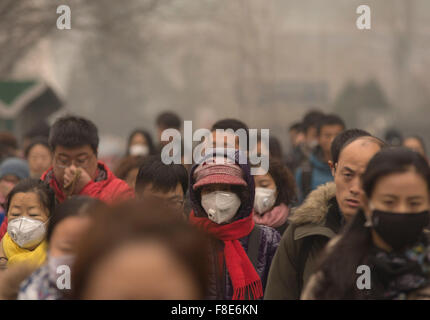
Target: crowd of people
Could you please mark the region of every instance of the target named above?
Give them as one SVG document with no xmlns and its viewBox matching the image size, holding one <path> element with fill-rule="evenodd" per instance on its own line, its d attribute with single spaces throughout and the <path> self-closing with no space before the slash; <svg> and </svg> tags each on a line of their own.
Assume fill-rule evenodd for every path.
<svg viewBox="0 0 430 320">
<path fill-rule="evenodd" d="M 430 226 L 430 168 L 423 139 L 415 135 L 399 139 L 379 138 L 361 129 L 349 128 L 339 116 L 313 110 L 287 129 L 291 149 L 287 153 L 282 152 L 283 139 L 271 135 L 267 142 L 260 136 L 255 149 L 239 144 L 238 130 L 242 129 L 249 136 L 249 127 L 238 119 L 221 119 L 210 128 L 214 145 L 207 145 L 200 160 L 192 164 L 165 163 L 160 154 L 169 141 L 163 141 L 162 134 L 165 129 L 181 130 L 182 119 L 173 112 L 163 112 L 156 120 L 157 136 L 155 141 L 149 131 L 139 128 L 131 132 L 122 158 L 110 169 L 99 155 L 99 131 L 91 120 L 76 116 L 63 116 L 50 126 L 39 125 L 24 135 L 21 147 L 13 135 L 7 132 L 0 133 L 0 299 L 37 300 L 84 299 L 205 299 L 241 300 L 284 299 L 430 299 L 430 244 L 427 230 Z M 268 156 L 268 171 L 246 161 L 251 153 Z M 364 286 L 357 285 L 358 267 L 367 266 L 372 275 Z M 225 136 L 218 142 L 217 129 L 233 130 L 233 145 Z"/>
</svg>

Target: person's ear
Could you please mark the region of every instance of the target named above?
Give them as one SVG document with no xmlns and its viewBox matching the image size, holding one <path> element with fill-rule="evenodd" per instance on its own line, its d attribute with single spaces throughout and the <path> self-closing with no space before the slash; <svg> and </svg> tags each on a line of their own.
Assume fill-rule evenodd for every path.
<svg viewBox="0 0 430 320">
<path fill-rule="evenodd" d="M 335 176 L 335 172 L 336 168 L 335 168 L 336 166 L 331 159 L 330 161 L 329 159 L 328 163 L 331 170 L 331 171 L 333 177 Z"/>
</svg>

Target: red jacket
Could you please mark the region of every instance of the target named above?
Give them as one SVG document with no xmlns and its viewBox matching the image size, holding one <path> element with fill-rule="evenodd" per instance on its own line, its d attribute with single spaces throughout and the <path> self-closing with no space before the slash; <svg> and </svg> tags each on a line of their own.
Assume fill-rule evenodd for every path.
<svg viewBox="0 0 430 320">
<path fill-rule="evenodd" d="M 130 199 L 134 197 L 134 191 L 130 188 L 126 182 L 116 177 L 103 162 L 99 161 L 98 164 L 97 178 L 95 180 L 91 181 L 80 191 L 79 195 L 84 195 L 97 198 L 109 204 L 115 201 Z M 51 167 L 42 175 L 41 180 L 46 181 L 55 192 L 57 198 L 60 203 L 67 198 L 59 186 Z"/>
<path fill-rule="evenodd" d="M 126 200 L 134 197 L 134 191 L 130 188 L 126 182 L 116 177 L 103 162 L 99 161 L 98 164 L 98 171 L 97 178 L 93 181 L 89 182 L 81 191 L 78 195 L 85 195 L 99 199 L 107 203 L 111 203 L 118 200 Z M 41 180 L 47 182 L 54 191 L 59 202 L 62 202 L 67 198 L 60 188 L 55 178 L 51 167 L 42 175 Z M 0 241 L 7 230 L 7 219 L 6 216 L 0 227 Z"/>
</svg>

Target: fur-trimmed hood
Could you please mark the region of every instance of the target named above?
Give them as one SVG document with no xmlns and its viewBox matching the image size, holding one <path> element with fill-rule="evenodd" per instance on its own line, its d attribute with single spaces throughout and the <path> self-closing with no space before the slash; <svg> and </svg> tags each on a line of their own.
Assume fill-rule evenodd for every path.
<svg viewBox="0 0 430 320">
<path fill-rule="evenodd" d="M 336 186 L 334 182 L 329 182 L 325 184 L 320 186 L 315 190 L 310 193 L 301 206 L 293 210 L 292 215 L 289 219 L 291 223 L 298 225 L 311 223 L 312 224 L 321 224 L 325 219 L 329 209 L 329 200 L 336 196 Z"/>
</svg>

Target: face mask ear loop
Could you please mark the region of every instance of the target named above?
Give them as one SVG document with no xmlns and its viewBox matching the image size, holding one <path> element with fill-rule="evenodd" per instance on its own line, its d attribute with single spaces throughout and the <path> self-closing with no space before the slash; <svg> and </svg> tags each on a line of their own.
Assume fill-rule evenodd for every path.
<svg viewBox="0 0 430 320">
<path fill-rule="evenodd" d="M 46 237 L 47 227 L 49 220 L 50 222 L 51 217 L 48 218 L 48 219 L 39 226 L 39 228 L 43 228 L 44 226 L 45 232 L 45 239 Z"/>
<path fill-rule="evenodd" d="M 364 225 L 365 227 L 369 228 L 373 227 L 373 224 L 371 218 L 367 218 L 366 216 L 366 221 Z M 369 208 L 372 213 L 374 210 L 374 208 L 371 202 L 369 200 Z"/>
</svg>

